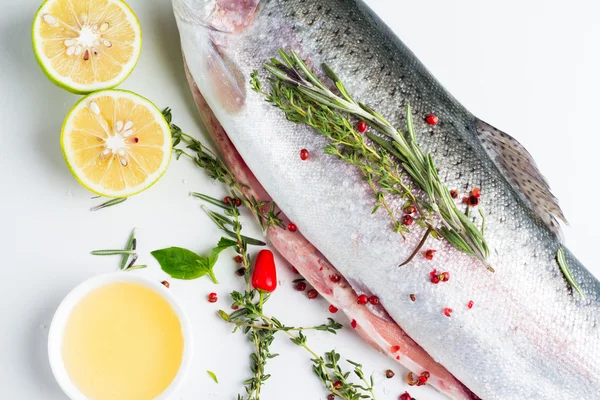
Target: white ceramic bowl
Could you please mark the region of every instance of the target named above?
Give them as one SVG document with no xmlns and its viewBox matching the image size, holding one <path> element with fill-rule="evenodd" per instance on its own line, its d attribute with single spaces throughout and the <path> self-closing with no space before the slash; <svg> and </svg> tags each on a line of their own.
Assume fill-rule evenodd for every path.
<svg viewBox="0 0 600 400">
<path fill-rule="evenodd" d="M 182 363 L 174 380 L 169 386 L 156 400 L 165 400 L 171 398 L 183 381 L 190 366 L 193 350 L 191 326 L 189 321 L 183 310 L 169 290 L 160 283 L 140 276 L 130 272 L 117 272 L 94 277 L 82 283 L 73 289 L 64 299 L 59 306 L 53 318 L 49 332 L 48 347 L 50 365 L 53 373 L 60 387 L 71 400 L 89 400 L 73 383 L 69 377 L 62 359 L 61 349 L 66 323 L 75 305 L 86 295 L 95 288 L 114 282 L 131 282 L 141 284 L 154 290 L 169 302 L 181 322 L 184 344 Z"/>
</svg>

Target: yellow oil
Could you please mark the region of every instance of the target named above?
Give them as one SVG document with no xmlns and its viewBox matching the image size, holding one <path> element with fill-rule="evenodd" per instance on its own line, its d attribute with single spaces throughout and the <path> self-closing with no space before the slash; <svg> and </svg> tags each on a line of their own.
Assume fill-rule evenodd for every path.
<svg viewBox="0 0 600 400">
<path fill-rule="evenodd" d="M 184 343 L 181 324 L 175 312 L 167 301 L 154 290 L 140 284 L 127 282 L 118 282 L 102 286 L 90 292 L 77 304 L 68 319 L 62 345 L 62 356 L 67 371 L 72 381 L 86 397 L 92 400 L 150 400 L 155 398 L 167 388 L 176 376 L 182 361 Z"/>
</svg>

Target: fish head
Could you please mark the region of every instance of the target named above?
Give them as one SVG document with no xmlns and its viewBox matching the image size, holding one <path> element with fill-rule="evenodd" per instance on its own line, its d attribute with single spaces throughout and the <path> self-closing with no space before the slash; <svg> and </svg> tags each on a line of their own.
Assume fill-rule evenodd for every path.
<svg viewBox="0 0 600 400">
<path fill-rule="evenodd" d="M 173 0 L 173 7 L 180 33 L 185 62 L 192 74 L 197 85 L 225 111 L 234 114 L 242 110 L 246 97 L 246 79 L 230 54 L 230 50 L 238 39 L 252 24 L 258 11 L 260 0 Z"/>
<path fill-rule="evenodd" d="M 257 10 L 260 0 L 173 0 L 173 6 L 175 14 L 178 20 L 194 25 L 203 26 L 209 29 L 217 31 L 230 33 L 243 31 L 250 25 Z"/>
</svg>

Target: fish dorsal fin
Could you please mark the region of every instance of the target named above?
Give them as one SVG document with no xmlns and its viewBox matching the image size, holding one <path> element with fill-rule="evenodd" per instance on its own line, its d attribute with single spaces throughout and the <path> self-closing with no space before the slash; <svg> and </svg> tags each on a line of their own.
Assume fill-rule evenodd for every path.
<svg viewBox="0 0 600 400">
<path fill-rule="evenodd" d="M 488 124 L 478 119 L 476 125 L 477 134 L 485 149 L 507 179 L 531 208 L 549 228 L 560 236 L 560 226 L 557 219 L 567 222 L 555 196 L 551 192 L 548 183 L 539 170 L 534 160 L 530 154 L 516 139 Z"/>
</svg>

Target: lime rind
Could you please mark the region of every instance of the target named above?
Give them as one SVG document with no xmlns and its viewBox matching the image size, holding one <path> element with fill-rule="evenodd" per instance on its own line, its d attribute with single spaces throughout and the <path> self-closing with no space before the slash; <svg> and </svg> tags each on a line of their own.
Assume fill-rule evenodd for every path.
<svg viewBox="0 0 600 400">
<path fill-rule="evenodd" d="M 134 52 L 130 60 L 123 68 L 121 73 L 113 79 L 107 82 L 97 82 L 93 84 L 84 85 L 73 82 L 70 78 L 54 73 L 49 66 L 48 58 L 43 53 L 43 49 L 39 47 L 39 43 L 43 42 L 43 39 L 38 37 L 37 32 L 42 19 L 41 16 L 51 3 L 58 0 L 45 0 L 39 8 L 35 16 L 31 31 L 33 52 L 35 57 L 43 72 L 49 80 L 57 86 L 70 92 L 75 94 L 84 95 L 100 90 L 112 89 L 124 82 L 132 73 L 141 55 L 142 41 L 142 29 L 136 14 L 126 2 L 121 0 L 111 0 L 116 4 L 120 5 L 131 22 L 136 32 L 136 40 L 133 44 Z"/>
<path fill-rule="evenodd" d="M 108 89 L 94 92 L 80 99 L 70 110 L 64 120 L 61 131 L 60 142 L 63 155 L 68 168 L 77 181 L 84 187 L 90 191 L 98 195 L 109 198 L 115 198 L 130 197 L 146 190 L 154 185 L 164 174 L 167 170 L 172 156 L 172 140 L 170 127 L 162 113 L 155 104 L 146 98 L 138 94 L 131 91 L 119 89 Z M 70 160 L 71 156 L 69 146 L 66 145 L 65 140 L 66 133 L 72 128 L 72 116 L 76 115 L 75 113 L 85 107 L 87 103 L 97 97 L 110 95 L 117 94 L 113 97 L 127 97 L 136 103 L 145 105 L 150 110 L 151 110 L 156 118 L 156 122 L 160 124 L 165 133 L 165 144 L 163 148 L 165 156 L 158 170 L 152 174 L 141 184 L 134 187 L 129 187 L 121 191 L 108 191 L 97 184 L 88 181 L 78 172 L 78 168 L 73 166 L 74 163 Z"/>
</svg>

